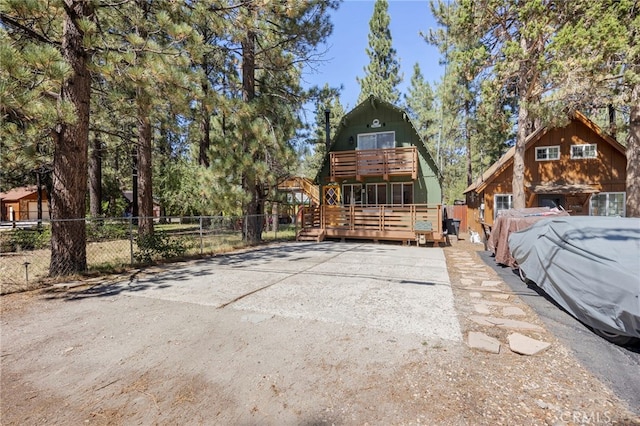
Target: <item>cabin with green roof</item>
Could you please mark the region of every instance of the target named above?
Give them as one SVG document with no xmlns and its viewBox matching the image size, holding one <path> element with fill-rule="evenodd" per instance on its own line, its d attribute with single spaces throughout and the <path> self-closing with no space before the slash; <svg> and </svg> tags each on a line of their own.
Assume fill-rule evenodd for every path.
<svg viewBox="0 0 640 426">
<path fill-rule="evenodd" d="M 416 241 L 420 244 L 428 242 L 442 242 L 445 236 L 442 229 L 442 194 L 439 170 L 405 111 L 389 103 L 370 96 L 343 117 L 336 133 L 330 140 L 326 156 L 315 181 L 319 187 L 320 205 L 307 209 L 303 228 L 297 238 L 321 240 L 326 238 Z"/>
</svg>

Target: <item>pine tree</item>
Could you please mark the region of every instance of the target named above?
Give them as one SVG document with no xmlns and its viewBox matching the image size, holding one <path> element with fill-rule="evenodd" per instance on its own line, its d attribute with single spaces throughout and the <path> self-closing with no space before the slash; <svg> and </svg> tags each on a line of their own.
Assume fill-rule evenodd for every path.
<svg viewBox="0 0 640 426">
<path fill-rule="evenodd" d="M 87 152 L 88 148 L 90 91 L 91 79 L 89 69 L 91 55 L 84 42 L 94 29 L 94 6 L 91 2 L 69 0 L 63 5 L 53 5 L 49 8 L 36 2 L 22 5 L 14 4 L 0 11 L 4 40 L 12 40 L 7 48 L 17 52 L 23 49 L 9 71 L 13 81 L 23 81 L 27 78 L 23 73 L 38 70 L 43 60 L 53 60 L 53 66 L 45 65 L 48 76 L 55 79 L 42 81 L 50 87 L 43 93 L 44 86 L 18 87 L 19 93 L 25 99 L 40 95 L 55 99 L 55 104 L 48 101 L 40 104 L 36 111 L 29 106 L 20 107 L 11 101 L 3 115 L 8 114 L 10 119 L 5 128 L 12 134 L 18 125 L 30 126 L 28 122 L 42 116 L 47 127 L 39 127 L 43 131 L 48 128 L 53 144 L 53 173 L 51 197 L 51 214 L 54 219 L 72 219 L 68 220 L 53 220 L 52 225 L 50 275 L 55 276 L 86 271 L 85 223 L 85 197 L 87 181 Z M 36 114 L 32 117 L 26 116 L 30 111 Z"/>
<path fill-rule="evenodd" d="M 345 113 L 338 94 L 336 90 L 331 89 L 327 83 L 318 95 L 318 99 L 315 104 L 312 133 L 306 143 L 311 148 L 305 154 L 302 164 L 302 170 L 300 174 L 314 180 L 321 167 L 327 153 L 326 116 L 326 111 L 329 111 L 329 123 L 330 139 L 334 136 L 338 129 L 339 124 Z"/>
<path fill-rule="evenodd" d="M 434 108 L 434 93 L 429 82 L 425 80 L 418 63 L 413 66 L 413 75 L 412 75 L 408 92 L 404 97 L 407 111 L 411 118 L 413 123 L 421 137 L 426 143 L 430 153 L 435 159 L 435 137 L 437 133 L 436 123 L 437 119 L 437 114 Z"/>
<path fill-rule="evenodd" d="M 376 0 L 373 13 L 369 23 L 368 45 L 366 52 L 370 60 L 369 64 L 364 69 L 365 75 L 362 79 L 356 78 L 361 87 L 358 103 L 373 95 L 380 99 L 395 105 L 399 103 L 400 97 L 398 86 L 402 80 L 399 63 L 396 57 L 396 51 L 393 47 L 391 33 L 389 28 L 390 20 L 387 0 Z"/>
<path fill-rule="evenodd" d="M 51 133 L 61 119 L 60 114 L 68 111 L 57 111 L 62 81 L 70 74 L 71 69 L 62 56 L 59 48 L 62 28 L 62 15 L 58 9 L 48 10 L 46 5 L 34 2 L 27 5 L 15 5 L 5 4 L 0 11 L 0 90 L 0 113 L 2 117 L 0 124 L 0 190 L 4 191 L 14 187 L 33 183 L 32 170 L 41 168 L 50 169 L 53 161 L 53 148 Z M 28 28 L 27 22 L 34 22 L 34 29 Z M 46 21 L 50 22 L 48 26 L 35 25 Z M 42 28 L 48 28 L 49 32 L 37 31 Z M 56 10 L 55 18 L 49 16 Z"/>
<path fill-rule="evenodd" d="M 483 76 L 483 72 L 489 72 L 495 80 L 499 93 L 508 96 L 514 96 L 518 98 L 517 117 L 517 125 L 512 186 L 514 208 L 525 208 L 524 175 L 524 154 L 526 138 L 536 127 L 547 123 L 548 117 L 554 115 L 551 109 L 554 105 L 542 102 L 543 97 L 556 88 L 550 78 L 553 69 L 560 58 L 550 57 L 550 45 L 556 32 L 573 17 L 572 2 L 553 3 L 553 7 L 545 0 L 508 1 L 498 0 L 462 0 L 452 8 L 453 19 L 450 27 L 455 35 L 462 35 L 471 42 L 465 46 L 468 50 L 464 53 L 484 65 L 473 72 L 473 79 Z"/>
<path fill-rule="evenodd" d="M 188 8 L 167 1 L 133 2 L 120 5 L 118 9 L 111 7 L 104 10 L 100 16 L 100 26 L 111 30 L 102 35 L 101 42 L 108 47 L 101 56 L 99 71 L 118 92 L 118 96 L 128 99 L 119 115 L 135 117 L 134 124 L 136 131 L 137 141 L 132 148 L 137 178 L 134 184 L 134 216 L 139 216 L 138 230 L 141 235 L 153 233 L 153 152 L 155 136 L 153 129 L 160 120 L 160 114 L 166 114 L 168 102 L 175 108 L 184 108 L 188 103 L 185 97 L 189 90 L 196 92 L 190 82 L 193 44 L 199 42 L 188 22 L 187 16 Z"/>
<path fill-rule="evenodd" d="M 315 46 L 326 38 L 332 29 L 326 13 L 329 8 L 335 8 L 337 3 L 318 0 L 302 2 L 293 1 L 272 4 L 266 9 L 257 8 L 258 4 L 246 3 L 236 19 L 237 38 L 241 40 L 242 86 L 242 104 L 239 108 L 240 114 L 235 115 L 238 143 L 241 151 L 240 166 L 242 187 L 246 194 L 243 211 L 248 218 L 243 231 L 245 241 L 255 243 L 261 240 L 265 199 L 270 186 L 274 183 L 277 169 L 273 167 L 286 155 L 295 158 L 293 150 L 289 143 L 299 122 L 295 113 L 305 100 L 300 83 L 301 64 L 310 61 Z M 236 120 L 241 116 L 245 117 L 242 121 Z"/>
<path fill-rule="evenodd" d="M 551 47 L 552 52 L 563 61 L 557 62 L 554 77 L 558 83 L 559 89 L 554 94 L 552 100 L 566 105 L 573 109 L 598 107 L 606 108 L 610 111 L 616 108 L 628 108 L 628 137 L 619 141 L 626 144 L 627 167 L 626 180 L 626 215 L 632 217 L 640 217 L 640 52 L 638 39 L 640 38 L 640 10 L 636 1 L 615 1 L 611 0 L 594 2 L 580 0 L 572 3 L 574 19 L 559 31 Z"/>
</svg>

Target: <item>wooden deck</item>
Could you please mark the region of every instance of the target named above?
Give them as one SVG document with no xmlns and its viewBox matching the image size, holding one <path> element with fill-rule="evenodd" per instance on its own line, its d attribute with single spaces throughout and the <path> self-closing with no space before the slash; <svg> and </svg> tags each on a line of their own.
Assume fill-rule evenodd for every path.
<svg viewBox="0 0 640 426">
<path fill-rule="evenodd" d="M 325 238 L 343 238 L 376 240 L 415 241 L 419 243 L 434 242 L 441 242 L 445 240 L 445 235 L 442 228 L 442 205 L 419 205 L 397 206 L 384 205 L 374 206 L 329 206 L 323 205 L 318 207 L 312 207 L 303 209 L 302 226 L 299 236 L 320 241 Z"/>
<path fill-rule="evenodd" d="M 418 162 L 417 147 L 412 147 L 364 150 L 340 151 L 330 152 L 330 177 L 333 182 L 338 179 L 355 178 L 360 181 L 365 177 L 374 177 L 381 176 L 384 180 L 388 180 L 393 176 L 410 176 L 413 181 L 417 178 L 418 170 Z"/>
</svg>

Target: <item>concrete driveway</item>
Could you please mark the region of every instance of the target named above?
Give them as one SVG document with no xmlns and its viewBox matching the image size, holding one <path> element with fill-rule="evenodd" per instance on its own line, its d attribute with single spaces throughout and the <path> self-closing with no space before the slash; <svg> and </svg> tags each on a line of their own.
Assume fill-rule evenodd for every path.
<svg viewBox="0 0 640 426">
<path fill-rule="evenodd" d="M 361 243 L 324 242 L 320 243 L 298 243 L 267 247 L 218 257 L 157 273 L 141 275 L 129 283 L 118 284 L 120 291 L 135 297 L 144 297 L 245 311 L 254 320 L 276 316 L 373 328 L 390 332 L 461 341 L 460 327 L 455 313 L 451 288 L 444 255 L 441 249 L 420 250 L 415 247 Z"/>
<path fill-rule="evenodd" d="M 438 425 L 565 424 L 568 418 L 613 420 L 619 424 L 634 424 L 626 407 L 581 367 L 562 345 L 554 344 L 536 356 L 524 357 L 506 349 L 494 354 L 470 349 L 461 339 L 461 330 L 481 330 L 505 341 L 508 331 L 470 320 L 477 315 L 478 295 L 496 316 L 508 302 L 526 309 L 471 251 L 383 244 L 326 242 L 273 245 L 196 261 L 144 269 L 125 279 L 98 279 L 78 285 L 3 296 L 0 335 L 0 425 L 87 424 L 305 425 L 422 424 Z M 546 341 L 556 341 L 541 329 L 533 336 Z M 447 271 L 445 254 L 452 264 Z"/>
<path fill-rule="evenodd" d="M 438 248 L 422 248 L 388 245 L 325 242 L 281 244 L 197 261 L 142 270 L 127 280 L 33 294 L 3 296 L 2 305 L 0 424 L 365 424 L 388 424 L 411 419 L 431 423 L 440 418 L 452 418 L 461 423 L 465 414 L 452 405 L 430 410 L 430 396 L 451 392 L 447 367 L 464 364 L 464 350 L 443 251 Z"/>
</svg>

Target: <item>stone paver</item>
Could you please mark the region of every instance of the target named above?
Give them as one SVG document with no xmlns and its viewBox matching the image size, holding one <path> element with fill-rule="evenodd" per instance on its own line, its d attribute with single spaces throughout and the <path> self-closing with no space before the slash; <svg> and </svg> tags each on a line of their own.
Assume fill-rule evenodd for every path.
<svg viewBox="0 0 640 426">
<path fill-rule="evenodd" d="M 504 307 L 502 313 L 505 316 L 524 316 L 525 312 L 521 309 L 517 307 L 513 306 L 507 306 L 509 307 Z"/>
<path fill-rule="evenodd" d="M 509 319 L 494 317 L 487 316 L 471 315 L 470 318 L 473 321 L 481 325 L 492 326 L 496 326 L 504 328 L 522 330 L 543 331 L 543 328 L 537 325 L 526 322 Z"/>
<path fill-rule="evenodd" d="M 545 342 L 534 339 L 526 336 L 519 333 L 513 333 L 507 337 L 510 349 L 514 352 L 519 354 L 526 355 L 534 355 L 546 349 L 550 346 L 550 343 Z"/>
<path fill-rule="evenodd" d="M 506 300 L 510 299 L 510 295 L 508 294 L 495 294 L 491 296 L 497 299 Z"/>
<path fill-rule="evenodd" d="M 475 304 L 474 307 L 475 311 L 480 314 L 484 314 L 487 315 L 491 314 L 491 312 L 489 308 L 486 304 L 480 303 L 482 304 Z"/>
<path fill-rule="evenodd" d="M 499 354 L 500 350 L 501 344 L 497 339 L 480 332 L 469 332 L 468 337 L 468 343 L 469 347 L 476 349 L 482 350 L 491 353 Z"/>
</svg>

